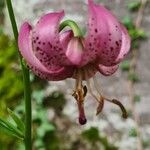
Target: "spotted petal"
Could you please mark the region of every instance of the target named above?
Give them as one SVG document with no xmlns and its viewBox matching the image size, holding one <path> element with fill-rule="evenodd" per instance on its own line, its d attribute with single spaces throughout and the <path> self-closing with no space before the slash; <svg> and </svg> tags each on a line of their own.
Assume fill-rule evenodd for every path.
<svg viewBox="0 0 150 150">
<path fill-rule="evenodd" d="M 38 59 L 35 55 L 32 49 L 31 39 L 31 35 L 32 27 L 26 22 L 21 26 L 20 30 L 18 40 L 19 49 L 22 55 L 28 64 L 31 69 L 39 76 L 45 79 L 54 80 L 61 80 L 71 76 L 73 72 L 73 68 L 69 68 L 58 66 L 54 66 L 51 68 L 47 69 Z"/>
<path fill-rule="evenodd" d="M 88 56 L 86 57 L 90 57 L 91 55 L 99 58 L 100 63 L 106 66 L 111 66 L 117 57 L 119 55 L 122 41 L 122 30 L 120 26 L 120 24 L 116 18 L 112 15 L 110 11 L 103 7 L 104 6 L 94 4 L 93 0 L 88 0 L 89 10 L 88 32 L 86 39 L 85 38 L 89 50 L 87 54 Z"/>
<path fill-rule="evenodd" d="M 121 49 L 119 54 L 116 60 L 114 61 L 117 63 L 119 63 L 125 58 L 129 51 L 130 50 L 131 40 L 127 30 L 123 25 L 121 25 L 122 33 L 122 40 Z"/>
<path fill-rule="evenodd" d="M 32 35 L 32 40 L 33 50 L 36 56 L 47 68 L 51 68 L 54 65 L 64 64 L 64 62 L 68 62 L 64 52 L 64 47 L 66 47 L 66 45 L 62 45 L 61 41 L 60 40 L 59 29 L 59 25 L 60 21 L 64 15 L 64 14 L 63 10 L 62 12 L 54 13 L 50 13 L 43 16 L 41 18 L 38 22 L 33 30 Z M 68 43 L 67 41 L 62 44 L 66 44 Z M 68 40 L 70 39 L 65 39 Z"/>
</svg>

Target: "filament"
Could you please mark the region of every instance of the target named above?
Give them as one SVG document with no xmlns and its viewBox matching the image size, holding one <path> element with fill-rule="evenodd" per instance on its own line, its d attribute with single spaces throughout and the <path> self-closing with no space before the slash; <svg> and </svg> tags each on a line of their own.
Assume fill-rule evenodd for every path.
<svg viewBox="0 0 150 150">
<path fill-rule="evenodd" d="M 91 88 L 90 82 L 91 81 L 87 80 L 87 84 L 89 91 L 89 92 L 99 103 L 99 100 L 95 94 L 93 92 Z"/>
<path fill-rule="evenodd" d="M 101 91 L 100 88 L 99 84 L 98 86 L 98 82 L 96 78 L 97 77 L 93 77 L 94 86 L 99 95 L 102 97 L 102 95 L 100 91 Z"/>
</svg>

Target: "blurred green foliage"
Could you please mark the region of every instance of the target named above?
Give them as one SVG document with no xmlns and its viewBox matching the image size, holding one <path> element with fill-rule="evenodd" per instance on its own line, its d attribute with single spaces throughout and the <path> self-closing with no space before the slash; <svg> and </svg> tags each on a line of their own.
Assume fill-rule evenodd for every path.
<svg viewBox="0 0 150 150">
<path fill-rule="evenodd" d="M 131 128 L 129 131 L 129 136 L 133 137 L 137 137 L 137 132 L 135 128 Z"/>
<path fill-rule="evenodd" d="M 102 149 L 105 150 L 118 150 L 118 148 L 113 145 L 114 144 L 109 143 L 108 139 L 104 136 L 102 136 L 97 128 L 93 127 L 90 128 L 90 129 L 83 131 L 82 135 L 88 142 L 92 144 L 92 149 L 94 150 L 99 149 L 100 145 L 99 147 L 98 144 L 101 144 Z"/>
<path fill-rule="evenodd" d="M 122 62 L 120 66 L 123 72 L 124 71 L 129 71 L 130 67 L 130 62 L 127 60 L 126 60 Z"/>
<path fill-rule="evenodd" d="M 129 3 L 128 4 L 128 9 L 131 11 L 137 11 L 139 8 L 141 4 L 140 1 L 136 0 L 137 1 L 133 1 Z"/>
<path fill-rule="evenodd" d="M 7 111 L 6 109 L 7 107 L 14 108 L 20 100 L 23 94 L 23 90 L 22 79 L 20 69 L 17 62 L 17 58 L 16 47 L 13 40 L 11 40 L 8 36 L 3 33 L 3 30 L 1 30 L 0 37 L 0 116 L 3 118 L 7 117 Z M 9 147 L 14 145 L 15 144 L 15 140 L 7 135 L 6 135 L 0 130 L 0 140 L 1 150 L 5 150 L 9 149 Z"/>
<path fill-rule="evenodd" d="M 18 101 L 16 100 L 20 100 L 20 97 L 23 93 L 23 89 L 22 78 L 20 68 L 17 62 L 17 57 L 16 48 L 14 43 L 12 40 L 11 41 L 7 35 L 1 34 L 0 37 L 0 101 L 1 99 L 0 108 L 2 110 L 6 108 L 4 101 L 7 102 L 7 107 L 11 107 L 16 105 L 14 104 Z"/>
<path fill-rule="evenodd" d="M 0 0 L 0 15 L 4 14 L 3 13 L 4 4 L 4 0 Z"/>
<path fill-rule="evenodd" d="M 136 83 L 140 81 L 140 80 L 137 74 L 135 73 L 129 73 L 128 76 L 128 80 L 133 81 L 131 82 Z"/>
<path fill-rule="evenodd" d="M 139 95 L 134 95 L 134 101 L 136 102 L 140 102 L 141 100 L 141 96 Z"/>
</svg>

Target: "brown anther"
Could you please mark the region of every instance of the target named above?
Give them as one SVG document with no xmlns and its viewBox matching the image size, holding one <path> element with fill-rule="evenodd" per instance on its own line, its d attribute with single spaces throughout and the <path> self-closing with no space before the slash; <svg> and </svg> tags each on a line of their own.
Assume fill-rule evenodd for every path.
<svg viewBox="0 0 150 150">
<path fill-rule="evenodd" d="M 121 102 L 115 99 L 112 99 L 112 103 L 113 103 L 119 106 L 122 112 L 122 116 L 125 120 L 128 116 L 127 112 L 125 108 Z"/>
<path fill-rule="evenodd" d="M 96 115 L 97 115 L 102 112 L 104 105 L 104 99 L 101 95 L 100 98 L 99 104 L 97 108 Z"/>
<path fill-rule="evenodd" d="M 78 95 L 76 91 L 74 91 L 72 95 L 76 100 L 78 99 Z"/>
<path fill-rule="evenodd" d="M 87 93 L 87 88 L 84 84 L 83 89 L 83 93 L 84 91 L 83 96 L 84 97 L 85 97 Z"/>
</svg>

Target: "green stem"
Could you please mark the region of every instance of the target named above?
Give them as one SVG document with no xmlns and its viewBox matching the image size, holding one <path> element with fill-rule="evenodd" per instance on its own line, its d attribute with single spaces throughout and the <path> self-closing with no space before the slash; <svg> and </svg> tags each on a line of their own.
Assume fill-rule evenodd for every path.
<svg viewBox="0 0 150 150">
<path fill-rule="evenodd" d="M 29 72 L 28 68 L 24 64 L 22 60 L 21 53 L 20 55 L 19 51 L 18 49 L 19 58 L 22 69 L 23 76 L 24 90 L 25 107 L 25 113 L 26 117 L 25 122 L 25 137 L 24 142 L 25 140 L 25 146 L 26 150 L 32 150 L 32 134 L 31 129 L 32 119 L 31 112 L 32 114 L 31 99 L 31 90 Z M 18 41 L 18 31 L 16 22 L 14 14 L 12 5 L 11 0 L 6 0 L 7 7 L 8 9 L 9 15 L 13 30 L 14 36 L 16 41 L 16 45 Z"/>
<path fill-rule="evenodd" d="M 82 37 L 83 35 L 79 27 L 76 23 L 77 22 L 75 22 L 71 20 L 66 20 L 60 24 L 59 30 L 61 31 L 62 30 L 67 26 L 69 26 L 73 31 L 75 37 Z"/>
</svg>

